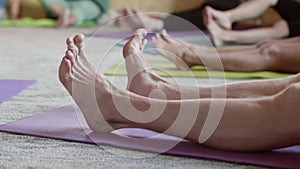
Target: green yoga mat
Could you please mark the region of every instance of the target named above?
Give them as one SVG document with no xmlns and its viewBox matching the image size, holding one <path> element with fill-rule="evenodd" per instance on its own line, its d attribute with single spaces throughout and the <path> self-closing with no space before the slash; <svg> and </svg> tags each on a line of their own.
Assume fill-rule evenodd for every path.
<svg viewBox="0 0 300 169">
<path fill-rule="evenodd" d="M 197 66 L 192 68 L 191 71 L 186 71 L 178 70 L 174 64 L 167 60 L 163 58 L 157 57 L 153 57 L 151 58 L 146 58 L 149 63 L 155 72 L 159 75 L 163 77 L 184 77 L 207 78 L 222 78 L 245 79 L 252 79 L 267 78 L 265 79 L 272 78 L 279 78 L 289 76 L 293 74 L 291 74 L 282 73 L 267 71 L 257 72 L 227 72 L 211 70 L 207 70 L 205 67 L 201 66 Z M 112 66 L 109 70 L 104 73 L 107 75 L 109 75 L 126 76 L 127 74 L 124 60 Z"/>
<path fill-rule="evenodd" d="M 10 26 L 27 27 L 54 27 L 55 25 L 55 20 L 53 19 L 46 19 L 48 18 L 42 19 L 24 18 L 23 19 L 17 20 L 0 20 L 0 26 Z M 81 27 L 85 27 L 97 25 L 94 22 L 90 21 L 86 21 L 79 26 Z"/>
</svg>

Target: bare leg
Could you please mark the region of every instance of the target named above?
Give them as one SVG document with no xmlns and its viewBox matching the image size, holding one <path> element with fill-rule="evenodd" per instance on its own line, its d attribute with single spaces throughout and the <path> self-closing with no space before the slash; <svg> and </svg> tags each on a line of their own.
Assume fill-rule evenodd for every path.
<svg viewBox="0 0 300 169">
<path fill-rule="evenodd" d="M 255 45 L 259 48 L 266 48 L 271 45 L 280 45 L 295 44 L 299 44 L 300 42 L 300 37 L 291 37 L 293 38 L 279 39 L 272 39 L 264 40 L 256 44 L 258 45 Z"/>
<path fill-rule="evenodd" d="M 215 87 L 215 88 L 202 87 L 180 86 L 176 84 L 173 84 L 155 74 L 145 60 L 141 52 L 129 52 L 132 54 L 130 56 L 127 51 L 132 51 L 131 48 L 134 44 L 138 44 L 136 41 L 132 40 L 125 45 L 124 50 L 124 55 L 128 73 L 128 90 L 140 95 L 161 99 L 164 95 L 168 99 L 172 100 L 177 99 L 209 98 L 212 97 L 212 90 L 221 92 L 213 97 L 224 97 L 222 91 L 223 93 L 224 86 Z M 233 98 L 254 97 L 272 95 L 282 90 L 286 87 L 291 84 L 299 81 L 300 75 L 292 76 L 288 78 L 283 79 L 271 80 L 259 81 L 247 82 L 235 84 L 231 84 L 226 86 L 228 98 Z M 174 46 L 178 49 L 183 49 L 185 44 L 183 44 L 179 41 L 174 45 L 179 44 L 182 46 Z M 173 39 L 167 35 L 163 37 L 167 39 L 173 45 L 172 41 L 176 41 L 176 39 Z M 202 49 L 194 49 L 199 51 L 200 54 Z M 253 58 L 251 54 L 251 60 L 258 60 Z M 210 53 L 209 58 L 214 57 Z M 231 60 L 227 59 L 227 62 L 231 63 Z M 171 50 L 169 47 L 164 50 Z M 237 57 L 235 54 L 231 54 L 232 56 Z M 143 41 L 140 43 L 145 44 L 145 42 Z M 231 53 L 226 51 L 223 53 Z M 162 38 L 160 41 L 164 41 Z M 225 54 L 223 57 L 226 58 Z M 259 49 L 254 49 L 257 51 Z M 249 64 L 248 62 L 245 63 Z"/>
<path fill-rule="evenodd" d="M 68 48 L 66 55 L 63 59 L 60 67 L 59 74 L 60 79 L 63 84 L 70 93 L 79 106 L 92 130 L 96 132 L 103 132 L 108 131 L 103 129 L 108 127 L 103 125 L 105 120 L 111 124 L 113 128 L 134 127 L 146 128 L 152 130 L 183 138 L 215 148 L 227 150 L 240 151 L 259 151 L 288 146 L 298 144 L 300 140 L 298 135 L 300 128 L 298 119 L 300 118 L 299 112 L 300 108 L 297 102 L 300 98 L 299 89 L 297 85 L 293 85 L 288 88 L 278 95 L 259 99 L 228 99 L 226 100 L 220 99 L 188 100 L 172 101 L 151 99 L 139 96 L 127 91 L 123 91 L 115 87 L 107 80 L 103 74 L 95 73 L 95 70 L 84 55 L 81 47 L 83 38 L 79 35 L 74 38 L 75 46 L 72 42 L 72 38 L 67 40 Z M 225 107 L 220 121 L 213 121 L 217 128 L 213 131 L 207 131 L 205 122 L 212 104 L 221 105 L 225 101 Z M 101 114 L 90 103 L 96 101 L 97 108 L 101 110 Z M 189 107 L 189 111 L 180 112 L 182 106 Z M 192 122 L 191 129 L 185 130 L 187 125 L 187 121 Z M 138 53 L 144 44 L 140 43 L 138 48 L 133 47 Z M 139 110 L 132 110 L 128 104 L 130 103 Z M 196 108 L 200 106 L 194 113 L 190 111 L 192 107 Z M 203 140 L 202 135 L 209 134 L 207 139 Z M 159 113 L 156 108 L 164 107 Z M 97 95 L 95 100 L 90 96 Z M 75 86 L 77 90 L 72 90 Z M 82 95 L 76 95 L 77 92 Z M 158 115 L 158 118 L 152 118 Z M 179 115 L 185 115 L 178 118 Z"/>
<path fill-rule="evenodd" d="M 274 39 L 287 37 L 289 34 L 289 29 L 286 21 L 285 20 L 281 20 L 274 24 L 273 26 L 269 27 L 265 27 L 257 28 L 246 30 L 239 31 L 229 30 L 225 30 L 220 27 L 213 19 L 211 15 L 207 15 L 206 25 L 212 37 L 212 40 L 215 46 L 222 46 L 224 42 L 228 42 L 249 43 L 254 43 L 267 39 Z"/>
<path fill-rule="evenodd" d="M 207 16 L 209 14 L 213 15 L 212 16 L 216 21 L 219 25 L 226 29 L 231 29 L 232 23 L 242 20 L 247 19 L 254 18 L 259 16 L 267 9 L 272 6 L 276 5 L 278 0 L 253 0 L 242 3 L 240 6 L 231 10 L 226 11 L 222 11 L 216 10 L 210 7 L 206 7 L 205 11 L 204 9 L 205 15 L 203 16 Z"/>
<path fill-rule="evenodd" d="M 175 64 L 178 69 L 182 70 L 186 70 L 194 66 L 199 65 L 204 65 L 202 59 L 210 60 L 214 60 L 218 61 L 219 57 L 218 54 L 220 55 L 224 54 L 228 54 L 235 52 L 247 52 L 252 50 L 256 48 L 255 46 L 242 46 L 220 47 L 215 48 L 213 47 L 208 47 L 185 42 L 173 37 L 169 36 L 164 29 L 161 34 L 157 34 L 152 40 L 155 49 L 165 57 Z M 217 67 L 214 64 L 206 65 L 207 66 Z M 209 61 L 212 62 L 214 61 Z"/>
<path fill-rule="evenodd" d="M 128 7 L 124 9 L 124 13 L 125 19 L 127 23 L 133 31 L 134 31 L 139 28 L 143 28 L 150 32 L 159 30 L 159 31 L 163 29 L 164 25 L 163 21 L 159 19 L 156 19 L 152 18 L 141 12 L 140 12 L 133 8 Z"/>
<path fill-rule="evenodd" d="M 183 42 L 177 39 L 170 37 L 164 30 L 161 34 L 156 36 L 153 40 L 153 44 L 156 49 L 165 57 L 175 64 L 179 69 L 184 70 L 189 68 L 195 65 L 203 65 L 207 67 L 220 70 L 231 71 L 239 71 L 243 72 L 262 71 L 267 70 L 291 72 L 296 72 L 293 70 L 281 69 L 280 65 L 276 63 L 279 58 L 285 59 L 286 57 L 281 54 L 276 47 L 269 47 L 265 45 L 255 46 L 245 46 L 223 47 L 212 48 Z M 293 55 L 292 51 L 297 53 L 297 48 L 289 52 Z M 261 52 L 263 48 L 264 52 Z M 219 65 L 221 61 L 222 65 Z"/>
<path fill-rule="evenodd" d="M 300 63 L 300 59 L 298 54 L 300 50 L 299 47 L 300 47 L 300 43 L 275 43 L 273 44 L 266 44 L 262 46 L 259 47 L 260 52 L 263 53 L 269 53 L 272 58 L 271 60 L 273 60 L 272 62 L 271 69 L 277 71 L 285 72 L 294 73 L 300 72 L 300 67 L 298 66 Z"/>
</svg>

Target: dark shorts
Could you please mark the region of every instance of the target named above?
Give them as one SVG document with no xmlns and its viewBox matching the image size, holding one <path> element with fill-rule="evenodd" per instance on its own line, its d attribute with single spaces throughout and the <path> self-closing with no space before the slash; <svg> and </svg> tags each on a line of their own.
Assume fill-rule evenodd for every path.
<svg viewBox="0 0 300 169">
<path fill-rule="evenodd" d="M 206 0 L 205 3 L 200 6 L 193 9 L 181 12 L 175 13 L 169 16 L 164 19 L 165 29 L 171 31 L 193 29 L 197 28 L 202 30 L 206 29 L 204 22 L 203 24 L 202 15 L 202 11 L 205 6 L 210 6 L 215 9 L 224 11 L 227 10 L 232 9 L 236 7 L 240 4 L 240 0 Z M 181 18 L 183 19 L 178 19 Z"/>
<path fill-rule="evenodd" d="M 297 2 L 293 0 L 278 0 L 278 2 L 274 7 L 275 10 L 280 14 L 283 19 L 287 21 L 289 29 L 289 37 L 293 37 L 298 36 L 300 35 L 300 3 Z"/>
</svg>

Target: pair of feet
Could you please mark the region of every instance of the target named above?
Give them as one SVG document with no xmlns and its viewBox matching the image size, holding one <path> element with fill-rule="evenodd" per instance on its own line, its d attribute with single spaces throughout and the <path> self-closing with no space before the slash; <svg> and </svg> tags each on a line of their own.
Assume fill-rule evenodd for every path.
<svg viewBox="0 0 300 169">
<path fill-rule="evenodd" d="M 128 73 L 128 91 L 121 90 L 110 82 L 102 73 L 98 73 L 94 66 L 89 62 L 83 50 L 83 46 L 84 36 L 80 34 L 77 35 L 73 38 L 66 38 L 67 49 L 65 55 L 62 59 L 59 70 L 59 78 L 61 82 L 73 98 L 81 110 L 88 124 L 93 131 L 98 132 L 107 132 L 119 128 L 130 127 L 129 123 L 118 111 L 114 104 L 114 96 L 126 97 L 130 95 L 137 96 L 150 96 L 152 91 L 159 88 L 159 83 L 168 83 L 168 82 L 156 75 L 148 65 L 142 55 L 143 50 L 147 42 L 144 38 L 147 33 L 145 30 L 141 29 L 136 31 L 132 37 L 123 48 L 123 53 Z M 150 97 L 156 97 L 154 94 Z"/>
<path fill-rule="evenodd" d="M 162 30 L 164 28 L 164 24 L 162 20 L 160 19 L 153 18 L 144 13 L 141 12 L 131 7 L 125 7 L 123 11 L 123 15 L 126 22 L 130 28 L 134 31 L 141 28 L 145 29 L 149 32 L 158 31 Z"/>
<path fill-rule="evenodd" d="M 230 30 L 232 27 L 232 21 L 230 20 L 230 16 L 223 12 L 214 9 L 208 6 L 204 9 L 203 13 L 203 17 L 204 23 L 209 31 L 212 37 L 212 40 L 215 46 L 221 46 L 223 45 L 223 41 L 222 36 L 223 35 L 225 30 Z M 135 9 L 130 7 L 126 7 L 123 11 L 123 14 L 125 18 L 126 22 L 132 30 L 137 30 L 135 29 L 143 28 L 150 32 L 151 32 L 164 29 L 164 24 L 162 20 L 160 19 L 153 18 Z"/>
<path fill-rule="evenodd" d="M 158 52 L 163 56 L 175 64 L 178 69 L 183 70 L 187 70 L 196 65 L 203 65 L 201 60 L 199 54 L 203 54 L 204 46 L 200 46 L 201 49 L 195 45 L 187 43 L 173 37 L 169 36 L 167 32 L 163 30 L 163 21 L 159 19 L 152 18 L 145 14 L 140 12 L 133 8 L 128 7 L 123 10 L 126 21 L 133 30 L 140 28 L 144 28 L 149 32 L 157 30 L 162 30 L 161 33 L 157 33 L 155 37 L 152 39 L 153 45 Z M 204 21 L 212 37 L 212 40 L 215 46 L 223 46 L 223 41 L 222 37 L 224 34 L 225 29 L 231 29 L 232 24 L 229 16 L 222 12 L 214 9 L 210 7 L 206 7 L 203 13 Z"/>
<path fill-rule="evenodd" d="M 216 10 L 208 6 L 203 10 L 203 21 L 207 28 L 210 33 L 213 44 L 217 47 L 223 46 L 224 39 L 223 38 L 224 35 L 226 30 L 231 30 L 232 28 L 232 21 L 231 21 L 229 16 L 224 12 Z"/>
<path fill-rule="evenodd" d="M 58 18 L 57 17 L 56 25 L 54 25 L 58 28 L 62 28 L 74 25 L 75 24 L 77 19 L 76 16 L 72 14 L 70 10 L 63 7 L 61 5 L 57 3 L 53 3 L 50 7 L 51 11 L 52 11 L 56 14 Z"/>
<path fill-rule="evenodd" d="M 152 40 L 152 43 L 154 47 L 161 55 L 169 60 L 175 64 L 178 69 L 183 70 L 187 70 L 193 66 L 196 65 L 195 60 L 199 60 L 199 58 L 195 52 L 191 49 L 192 45 L 186 43 L 180 40 L 170 36 L 164 29 L 163 31 L 164 24 L 162 20 L 153 18 L 149 16 L 144 13 L 140 12 L 135 9 L 130 7 L 126 7 L 123 11 L 123 15 L 126 22 L 132 30 L 136 30 L 140 28 L 146 29 L 149 32 L 157 31 L 158 30 L 163 30 L 159 33 L 156 33 Z"/>
<path fill-rule="evenodd" d="M 178 69 L 182 70 L 186 70 L 196 65 L 203 65 L 201 58 L 201 54 L 203 55 L 207 50 L 210 54 L 215 51 L 209 50 L 209 47 L 194 45 L 189 43 L 185 43 L 185 42 L 170 36 L 165 30 L 162 30 L 160 34 L 156 34 L 156 36 L 152 39 L 153 45 L 158 52 L 163 56 L 175 64 Z M 223 46 L 225 31 L 231 29 L 232 23 L 230 16 L 223 12 L 219 11 L 208 6 L 204 8 L 203 14 L 204 22 L 211 35 L 213 42 L 215 46 Z M 138 15 L 143 15 L 142 13 Z"/>
<path fill-rule="evenodd" d="M 72 14 L 70 10 L 66 9 L 67 10 L 63 10 L 60 14 L 56 22 L 56 27 L 59 28 L 64 28 L 74 25 L 76 21 L 76 17 Z"/>
<path fill-rule="evenodd" d="M 97 71 L 88 60 L 83 50 L 83 43 L 84 39 L 83 35 L 77 35 L 73 38 L 68 38 L 66 42 L 67 48 L 65 55 L 62 60 L 59 70 L 59 79 L 72 96 L 81 110 L 88 124 L 93 131 L 98 132 L 108 132 L 120 128 L 132 127 L 151 128 L 159 128 L 157 123 L 152 123 L 148 124 L 149 117 L 154 118 L 146 113 L 150 108 L 152 103 L 165 102 L 157 99 L 148 99 L 143 96 L 150 96 L 154 98 L 158 98 L 153 91 L 165 91 L 159 86 L 167 86 L 168 82 L 156 75 L 151 69 L 145 61 L 142 54 L 144 48 L 146 44 L 146 40 L 144 38 L 146 34 L 146 30 L 137 30 L 132 37 L 124 47 L 123 53 L 128 73 L 128 90 L 121 90 L 110 82 L 102 73 L 98 73 Z M 290 79 L 297 83 L 292 85 L 288 84 L 290 86 L 275 95 L 276 102 L 272 99 L 271 109 L 274 110 L 274 105 L 279 105 L 285 110 L 291 110 L 286 112 L 297 112 L 300 108 L 296 103 L 299 98 L 299 75 Z M 133 116 L 144 117 L 140 123 L 133 122 L 130 120 Z M 130 105 L 136 106 L 135 110 L 142 110 L 138 113 L 130 113 L 136 111 L 133 109 L 129 109 Z M 169 112 L 174 112 L 177 108 L 173 109 L 174 105 L 169 105 Z M 159 122 L 165 124 L 165 120 Z M 161 107 L 158 104 L 156 109 Z M 165 119 L 173 118 L 171 116 Z M 123 113 L 129 113 L 124 115 Z"/>
<path fill-rule="evenodd" d="M 193 66 L 198 64 L 199 58 L 196 53 L 192 50 L 193 46 L 171 36 L 163 29 L 163 21 L 159 19 L 152 18 L 145 14 L 136 10 L 135 8 L 127 7 L 122 11 L 126 21 L 129 25 L 132 30 L 136 30 L 140 28 L 146 29 L 149 33 L 156 30 L 162 30 L 161 32 L 156 34 L 152 39 L 152 43 L 154 47 L 161 55 L 169 60 L 175 64 L 178 69 L 183 70 L 187 70 Z"/>
</svg>

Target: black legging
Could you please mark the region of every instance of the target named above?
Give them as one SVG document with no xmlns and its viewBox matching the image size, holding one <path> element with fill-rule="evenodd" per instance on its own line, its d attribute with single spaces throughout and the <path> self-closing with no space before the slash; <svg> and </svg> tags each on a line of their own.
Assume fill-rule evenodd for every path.
<svg viewBox="0 0 300 169">
<path fill-rule="evenodd" d="M 289 37 L 299 36 L 300 34 L 300 3 L 297 2 L 293 0 L 278 0 L 278 2 L 274 7 L 274 8 L 288 24 L 289 30 Z"/>
<path fill-rule="evenodd" d="M 240 4 L 240 0 L 207 0 L 205 3 L 198 7 L 197 8 L 186 11 L 175 13 L 169 16 L 164 19 L 165 29 L 171 31 L 182 30 L 191 29 L 195 29 L 196 27 L 202 30 L 206 29 L 205 24 L 204 26 L 202 15 L 202 11 L 205 6 L 210 6 L 215 9 L 224 11 L 227 10 L 232 9 L 236 7 Z M 178 19 L 179 16 L 181 18 L 185 20 L 182 20 Z"/>
</svg>

